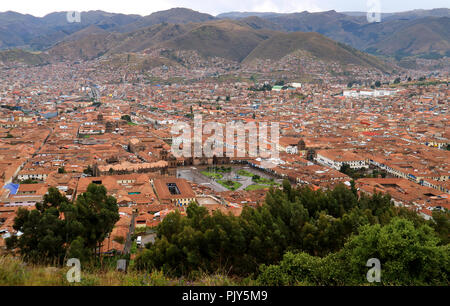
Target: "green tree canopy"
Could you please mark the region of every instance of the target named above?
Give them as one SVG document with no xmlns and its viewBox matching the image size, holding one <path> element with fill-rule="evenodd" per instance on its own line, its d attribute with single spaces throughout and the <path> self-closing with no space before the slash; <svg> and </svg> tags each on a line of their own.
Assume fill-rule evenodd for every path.
<svg viewBox="0 0 450 306">
<path fill-rule="evenodd" d="M 291 252 L 286 253 L 279 265 L 260 266 L 261 272 L 258 278 L 259 285 L 361 285 L 370 284 L 367 280 L 366 276 L 369 269 L 366 265 L 368 260 L 372 258 L 378 259 L 381 264 L 381 284 L 386 285 L 448 285 L 450 268 L 449 262 L 450 254 L 448 245 L 438 246 L 439 241 L 432 229 L 427 225 L 415 226 L 412 221 L 396 217 L 385 226 L 378 224 L 363 226 L 360 230 L 359 234 L 352 237 L 342 250 L 322 258 L 303 253 L 296 254 Z"/>
<path fill-rule="evenodd" d="M 36 209 L 31 211 L 23 208 L 19 209 L 12 228 L 24 234 L 6 239 L 7 246 L 10 250 L 17 248 L 27 262 L 61 264 L 68 253 L 74 255 L 79 253 L 81 259 L 85 259 L 93 254 L 93 249 L 101 243 L 112 230 L 115 224 L 119 219 L 118 208 L 115 198 L 106 195 L 106 190 L 104 186 L 92 184 L 88 186 L 87 192 L 79 196 L 75 205 L 71 202 L 54 187 L 49 188 L 48 193 L 44 195 L 43 202 L 36 204 Z"/>
</svg>

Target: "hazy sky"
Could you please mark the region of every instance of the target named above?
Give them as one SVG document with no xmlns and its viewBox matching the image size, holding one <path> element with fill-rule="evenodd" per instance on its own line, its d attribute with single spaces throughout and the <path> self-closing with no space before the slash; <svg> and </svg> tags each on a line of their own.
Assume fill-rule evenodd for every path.
<svg viewBox="0 0 450 306">
<path fill-rule="evenodd" d="M 0 12 L 12 10 L 13 11 L 31 14 L 37 16 L 43 16 L 48 13 L 56 11 L 77 11 L 100 10 L 109 12 L 146 15 L 156 11 L 163 10 L 175 7 L 185 7 L 214 15 L 224 12 L 237 11 L 278 12 L 321 11 L 329 10 L 344 11 L 367 11 L 369 6 L 369 2 L 378 0 L 11 0 L 0 0 Z M 381 12 L 395 12 L 416 9 L 427 9 L 449 7 L 449 0 L 380 0 Z"/>
</svg>

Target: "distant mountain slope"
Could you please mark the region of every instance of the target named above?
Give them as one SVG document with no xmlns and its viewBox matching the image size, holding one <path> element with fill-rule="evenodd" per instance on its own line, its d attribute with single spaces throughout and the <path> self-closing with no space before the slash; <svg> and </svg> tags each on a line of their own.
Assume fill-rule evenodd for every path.
<svg viewBox="0 0 450 306">
<path fill-rule="evenodd" d="M 122 27 L 120 29 L 121 32 L 129 32 L 134 31 L 138 29 L 158 24 L 166 23 L 175 24 L 182 24 L 204 22 L 216 19 L 211 15 L 198 12 L 194 11 L 190 9 L 182 8 L 174 8 L 168 10 L 156 12 L 149 15 L 141 18 L 135 22 Z"/>
<path fill-rule="evenodd" d="M 243 18 L 242 19 L 238 19 L 239 22 L 247 25 L 253 28 L 254 29 L 267 29 L 271 30 L 282 31 L 283 30 L 281 26 L 259 17 L 253 16 L 249 17 Z"/>
<path fill-rule="evenodd" d="M 226 12 L 228 13 L 223 13 L 216 16 L 217 18 L 222 19 L 238 19 L 250 17 L 259 17 L 263 18 L 264 17 L 274 16 L 285 15 L 283 14 L 271 12 Z"/>
<path fill-rule="evenodd" d="M 248 62 L 257 58 L 277 60 L 297 50 L 303 50 L 322 60 L 334 61 L 343 64 L 353 64 L 387 70 L 384 62 L 341 43 L 336 42 L 320 34 L 312 32 L 299 32 L 287 33 L 259 28 L 254 24 L 261 19 L 246 18 L 238 20 L 216 20 L 202 23 L 176 24 L 160 24 L 128 33 L 109 33 L 92 26 L 68 37 L 80 36 L 78 40 L 67 40 L 56 45 L 48 51 L 53 59 L 60 60 L 92 59 L 105 55 L 111 56 L 119 54 L 140 52 L 152 49 L 165 49 L 185 51 L 194 51 L 204 57 L 218 57 L 239 62 Z"/>
<path fill-rule="evenodd" d="M 196 24 L 169 24 L 165 23 L 163 24 L 159 24 L 146 28 L 135 31 L 130 33 L 122 34 L 116 44 L 109 51 L 109 53 L 134 52 L 142 51 L 149 48 L 157 46 L 163 43 L 180 36 L 188 32 L 194 28 Z"/>
<path fill-rule="evenodd" d="M 90 11 L 88 12 L 81 12 L 81 22 L 68 23 L 67 18 L 67 12 L 57 12 L 49 14 L 41 18 L 12 12 L 0 13 L 0 49 L 19 47 L 23 47 L 32 48 L 36 50 L 42 50 L 51 46 L 72 34 L 90 26 L 95 25 L 101 29 L 111 31 L 143 17 L 136 15 L 114 14 L 101 11 Z"/>
<path fill-rule="evenodd" d="M 8 50 L 0 51 L 0 62 L 4 64 L 9 65 L 15 63 L 21 63 L 33 66 L 37 65 L 41 65 L 49 63 L 49 58 L 46 54 L 40 53 L 34 53 L 21 50 L 17 49 Z"/>
<path fill-rule="evenodd" d="M 201 23 L 177 24 L 160 24 L 141 29 L 128 33 L 103 33 L 87 35 L 81 35 L 80 39 L 61 42 L 49 50 L 49 54 L 58 59 L 91 59 L 106 54 L 113 54 L 144 51 L 149 48 L 167 48 L 179 50 L 193 50 L 206 57 L 221 57 L 236 61 L 241 61 L 262 41 L 271 37 L 273 31 L 255 29 L 243 22 L 227 20 L 220 20 Z"/>
<path fill-rule="evenodd" d="M 28 41 L 35 37 L 40 35 L 45 32 L 45 28 L 41 23 L 40 19 L 30 15 L 25 15 L 13 12 L 7 11 L 9 12 L 0 13 L 0 49 L 18 47 L 26 45 Z"/>
<path fill-rule="evenodd" d="M 377 68 L 383 71 L 388 70 L 388 66 L 383 62 L 375 57 L 361 52 L 344 44 L 338 43 L 320 34 L 316 33 L 294 32 L 295 33 L 282 34 L 282 33 L 275 35 L 271 38 L 263 42 L 248 55 L 244 62 L 250 62 L 256 59 L 265 59 L 278 60 L 298 50 L 306 51 L 312 55 L 322 60 L 337 62 L 344 65 L 351 64 Z"/>
<path fill-rule="evenodd" d="M 416 19 L 380 40 L 368 45 L 365 49 L 371 53 L 385 55 L 393 55 L 399 58 L 406 56 L 435 57 L 444 56 L 450 56 L 450 18 L 446 17 L 438 18 L 429 17 L 424 19 Z"/>
<path fill-rule="evenodd" d="M 409 20 L 428 17 L 450 17 L 450 9 L 446 8 L 435 8 L 437 9 L 426 10 L 420 9 L 409 11 L 394 13 L 382 13 L 381 16 L 382 21 L 399 20 L 397 19 Z M 361 17 L 365 17 L 367 14 L 367 12 L 339 12 L 348 16 Z"/>
<path fill-rule="evenodd" d="M 83 28 L 92 25 L 96 25 L 103 29 L 113 29 L 134 22 L 142 17 L 138 15 L 131 15 L 114 13 L 110 13 L 98 10 L 93 11 L 80 12 L 80 22 L 70 23 L 67 20 L 67 12 L 57 12 L 51 13 L 41 18 L 41 22 L 47 26 L 51 28 L 59 28 L 63 27 L 67 28 L 74 27 L 81 27 Z"/>
<path fill-rule="evenodd" d="M 187 33 L 164 44 L 164 46 L 184 50 L 193 50 L 198 52 L 204 56 L 215 56 L 237 61 L 241 61 L 261 42 L 271 37 L 275 33 L 267 30 L 256 30 L 247 25 L 227 20 L 211 22 L 200 25 Z"/>
<path fill-rule="evenodd" d="M 41 51 L 51 48 L 51 53 L 59 58 L 72 58 L 77 54 L 86 58 L 96 57 L 107 52 L 132 52 L 159 46 L 179 47 L 186 50 L 195 50 L 204 55 L 215 55 L 239 61 L 246 57 L 260 42 L 271 37 L 273 31 L 292 32 L 316 32 L 357 49 L 377 55 L 395 57 L 399 59 L 411 56 L 429 58 L 434 58 L 450 54 L 449 24 L 450 10 L 446 8 L 430 10 L 417 10 L 405 12 L 383 14 L 381 23 L 369 23 L 364 12 L 348 12 L 340 13 L 333 11 L 313 13 L 305 12 L 285 14 L 271 13 L 234 12 L 221 14 L 217 17 L 183 8 L 175 8 L 166 11 L 156 12 L 146 16 L 118 14 L 99 11 L 81 12 L 81 23 L 68 23 L 65 12 L 55 12 L 41 18 L 12 12 L 0 13 L 0 49 L 18 48 Z M 213 39 L 208 43 L 208 37 Z"/>
<path fill-rule="evenodd" d="M 450 17 L 450 9 L 448 8 L 438 8 L 434 9 L 428 10 L 419 9 L 410 11 L 387 14 L 385 17 L 386 22 L 387 21 L 397 19 L 410 19 L 408 20 L 430 17 Z"/>
<path fill-rule="evenodd" d="M 94 34 L 85 36 L 78 40 L 59 43 L 47 51 L 53 60 L 77 60 L 79 59 L 88 60 L 96 58 L 106 53 L 111 48 L 117 45 L 117 43 L 120 39 L 121 35 L 116 33 L 109 33 L 108 32 L 101 34 Z"/>
<path fill-rule="evenodd" d="M 181 36 L 194 28 L 196 24 L 179 25 L 177 24 L 159 24 L 142 29 L 129 33 L 110 33 L 105 31 L 100 33 L 85 33 L 77 40 L 67 40 L 59 43 L 47 51 L 53 58 L 62 60 L 67 59 L 73 60 L 76 59 L 92 59 L 105 54 L 115 54 L 131 52 L 138 52 L 150 48 L 159 46 L 163 43 Z M 78 32 L 72 35 L 77 35 Z"/>
<path fill-rule="evenodd" d="M 108 34 L 108 32 L 99 27 L 95 25 L 90 25 L 90 26 L 74 33 L 63 38 L 63 41 L 76 41 L 84 38 L 91 35 Z"/>
<path fill-rule="evenodd" d="M 290 32 L 300 31 L 305 32 L 317 32 L 335 40 L 349 45 L 360 50 L 380 55 L 401 57 L 406 56 L 426 56 L 444 55 L 449 53 L 449 39 L 446 33 L 450 33 L 450 27 L 447 20 L 450 16 L 450 9 L 436 9 L 432 10 L 416 10 L 407 12 L 382 14 L 382 23 L 367 23 L 366 13 L 360 12 L 350 12 L 340 13 L 333 11 L 314 13 L 305 12 L 288 14 L 257 13 L 253 14 L 271 23 L 266 28 L 274 29 L 273 24 L 285 31 Z M 237 18 L 239 14 L 232 13 L 220 15 Z M 251 13 L 245 13 L 246 18 L 251 18 Z M 264 28 L 263 23 L 258 23 Z"/>
</svg>

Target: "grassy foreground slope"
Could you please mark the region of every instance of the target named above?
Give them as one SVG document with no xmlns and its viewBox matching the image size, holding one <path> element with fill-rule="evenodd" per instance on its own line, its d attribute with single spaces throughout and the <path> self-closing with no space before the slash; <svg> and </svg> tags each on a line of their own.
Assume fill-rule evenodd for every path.
<svg viewBox="0 0 450 306">
<path fill-rule="evenodd" d="M 10 256 L 0 256 L 0 286 L 100 286 L 184 286 L 188 285 L 209 286 L 219 286 L 244 285 L 241 281 L 221 275 L 204 275 L 193 281 L 188 280 L 181 278 L 168 278 L 161 272 L 156 272 L 148 273 L 131 270 L 125 273 L 116 271 L 112 268 L 91 268 L 81 272 L 81 282 L 77 283 L 71 283 L 67 281 L 66 275 L 71 267 L 54 267 L 39 265 L 26 264 L 21 259 Z"/>
</svg>

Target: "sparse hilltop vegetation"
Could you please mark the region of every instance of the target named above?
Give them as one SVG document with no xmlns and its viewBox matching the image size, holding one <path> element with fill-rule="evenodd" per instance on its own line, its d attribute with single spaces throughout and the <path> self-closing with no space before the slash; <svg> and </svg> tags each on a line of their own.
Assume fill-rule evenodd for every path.
<svg viewBox="0 0 450 306">
<path fill-rule="evenodd" d="M 50 59 L 48 55 L 40 52 L 34 52 L 26 51 L 18 49 L 14 49 L 12 50 L 0 51 L 0 62 L 6 64 L 10 64 L 19 63 L 27 65 L 35 66 L 48 64 Z"/>
<path fill-rule="evenodd" d="M 296 32 L 294 33 L 282 34 L 276 35 L 269 39 L 263 42 L 248 55 L 244 62 L 250 62 L 255 59 L 269 59 L 275 61 L 298 50 L 302 50 L 307 52 L 320 60 L 337 62 L 343 65 L 351 64 L 364 66 L 368 67 L 377 68 L 384 71 L 389 69 L 388 64 L 377 58 L 359 51 L 343 44 L 334 41 L 322 35 L 317 33 Z"/>
</svg>

